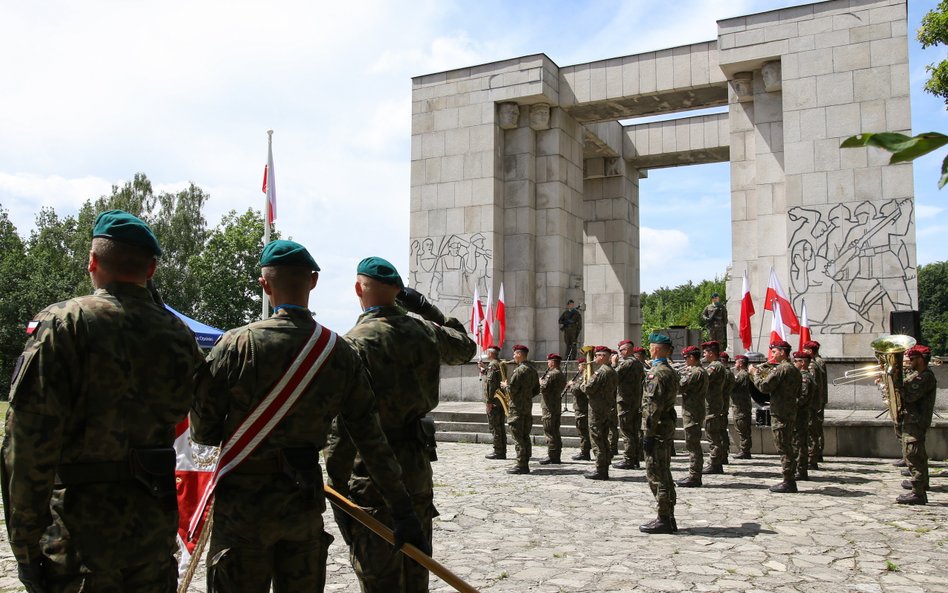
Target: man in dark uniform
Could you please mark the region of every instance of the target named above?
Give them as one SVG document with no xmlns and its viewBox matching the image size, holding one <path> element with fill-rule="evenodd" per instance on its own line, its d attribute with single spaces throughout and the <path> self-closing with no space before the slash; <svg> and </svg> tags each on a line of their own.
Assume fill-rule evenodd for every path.
<svg viewBox="0 0 948 593">
<path fill-rule="evenodd" d="M 561 455 L 562 443 L 560 427 L 562 410 L 561 404 L 562 396 L 567 380 L 565 374 L 560 370 L 561 358 L 558 353 L 549 353 L 547 359 L 547 369 L 540 381 L 542 421 L 548 449 L 548 457 L 540 461 L 540 465 L 557 464 L 561 463 Z"/>
<path fill-rule="evenodd" d="M 756 365 L 751 367 L 749 372 L 754 383 L 761 392 L 770 394 L 772 429 L 776 448 L 781 456 L 783 482 L 770 487 L 770 491 L 777 493 L 797 493 L 797 486 L 795 482 L 797 454 L 793 446 L 792 433 L 796 418 L 797 405 L 802 387 L 802 375 L 789 361 L 791 346 L 785 341 L 781 340 L 770 344 L 770 354 L 776 365 L 764 377 Z"/>
<path fill-rule="evenodd" d="M 676 420 L 675 404 L 679 382 L 678 373 L 667 363 L 672 351 L 672 343 L 669 337 L 662 334 L 653 333 L 649 336 L 651 365 L 646 375 L 643 399 L 643 450 L 645 454 L 646 476 L 658 507 L 658 517 L 651 522 L 640 526 L 639 530 L 645 533 L 665 534 L 677 532 L 677 526 L 674 515 L 676 500 L 675 484 L 672 478 L 670 467 L 670 454 L 673 444 Z"/>
<path fill-rule="evenodd" d="M 491 343 L 484 351 L 488 360 L 486 364 L 481 361 L 478 362 L 480 372 L 483 377 L 482 381 L 488 425 L 492 436 L 493 452 L 487 455 L 487 459 L 506 460 L 506 447 L 507 443 L 506 426 L 506 416 L 502 405 L 495 395 L 500 388 L 502 376 L 499 358 L 499 348 Z"/>
<path fill-rule="evenodd" d="M 709 442 L 709 464 L 702 469 L 703 474 L 722 474 L 724 462 L 726 458 L 726 421 L 722 413 L 726 408 L 726 401 L 724 397 L 724 386 L 726 379 L 727 369 L 719 359 L 720 345 L 715 341 L 708 341 L 701 345 L 704 358 L 707 363 L 705 369 L 708 375 L 708 381 L 706 395 L 706 406 L 705 429 L 706 437 Z"/>
<path fill-rule="evenodd" d="M 727 345 L 726 331 L 727 321 L 727 310 L 725 305 L 720 302 L 719 294 L 715 292 L 711 296 L 711 303 L 704 308 L 701 315 L 703 323 L 709 332 L 710 341 L 715 341 L 721 344 Z"/>
<path fill-rule="evenodd" d="M 735 383 L 735 378 L 730 368 L 730 356 L 725 352 L 719 353 L 719 359 L 725 369 L 724 378 L 724 383 L 722 395 L 722 440 L 724 447 L 723 464 L 728 465 L 731 446 L 731 438 L 729 428 L 729 416 L 731 397 Z"/>
<path fill-rule="evenodd" d="M 101 212 L 94 223 L 88 269 L 95 293 L 54 304 L 39 312 L 30 325 L 35 328 L 14 368 L 3 445 L 3 488 L 6 525 L 20 580 L 30 593 L 89 590 L 173 593 L 177 575 L 174 557 L 178 519 L 175 497 L 175 456 L 173 446 L 176 424 L 185 418 L 194 393 L 194 377 L 204 359 L 191 332 L 171 313 L 155 302 L 145 283 L 153 276 L 162 249 L 146 223 L 124 211 Z"/>
<path fill-rule="evenodd" d="M 825 409 L 828 399 L 828 379 L 825 361 L 819 354 L 820 342 L 810 340 L 805 343 L 803 351 L 809 354 L 811 358 L 810 371 L 814 378 L 813 393 L 810 398 L 810 408 L 808 432 L 808 469 L 818 469 L 818 462 L 823 460 L 824 435 L 823 426 Z"/>
<path fill-rule="evenodd" d="M 906 374 L 902 394 L 902 411 L 900 417 L 903 446 L 903 457 L 907 463 L 911 478 L 903 483 L 903 487 L 908 486 L 912 491 L 897 497 L 898 504 L 919 505 L 928 504 L 927 493 L 929 482 L 928 459 L 925 447 L 926 432 L 931 423 L 935 404 L 937 386 L 935 377 L 929 366 L 931 352 L 927 346 L 916 345 L 906 351 L 912 372 Z"/>
<path fill-rule="evenodd" d="M 615 394 L 618 380 L 616 373 L 609 363 L 611 351 L 607 346 L 597 346 L 595 350 L 595 362 L 597 367 L 591 379 L 584 383 L 583 389 L 589 401 L 589 428 L 596 464 L 596 470 L 583 475 L 586 479 L 605 480 L 609 479 L 608 471 L 612 456 L 609 440 L 609 432 L 611 424 L 611 410 L 615 409 Z"/>
<path fill-rule="evenodd" d="M 243 461 L 220 480 L 213 508 L 214 525 L 208 552 L 208 591 L 255 593 L 272 589 L 286 592 L 323 591 L 327 550 L 332 538 L 324 530 L 322 515 L 325 505 L 319 456 L 334 421 L 345 428 L 357 447 L 380 498 L 372 503 L 382 520 L 393 518 L 397 549 L 404 541 L 430 552 L 430 548 L 402 479 L 402 470 L 381 428 L 370 381 L 358 353 L 348 342 L 317 323 L 308 308 L 310 294 L 317 284 L 319 267 L 302 244 L 280 240 L 266 244 L 260 258 L 261 284 L 274 306 L 274 316 L 226 332 L 210 352 L 190 417 L 194 441 L 210 445 L 232 442 L 239 429 L 244 436 L 247 424 L 268 408 L 267 402 L 280 400 L 291 373 L 314 373 L 309 380 L 293 382 L 298 399 L 273 427 Z M 299 355 L 308 352 L 315 357 L 300 360 Z"/>
<path fill-rule="evenodd" d="M 809 418 L 811 406 L 811 401 L 814 397 L 818 397 L 818 390 L 813 374 L 808 369 L 812 368 L 810 356 L 806 351 L 793 352 L 793 364 L 801 372 L 802 384 L 801 391 L 797 403 L 797 414 L 793 430 L 793 441 L 795 450 L 797 454 L 797 465 L 795 477 L 796 481 L 808 481 L 808 449 L 807 445 L 809 426 Z"/>
<path fill-rule="evenodd" d="M 586 364 L 585 357 L 578 357 L 578 375 L 568 382 L 567 388 L 573 399 L 574 420 L 576 428 L 579 434 L 580 444 L 580 451 L 571 458 L 576 461 L 585 460 L 591 460 L 590 452 L 591 448 L 591 443 L 589 429 L 589 403 L 583 387 L 583 378 Z"/>
<path fill-rule="evenodd" d="M 622 340 L 618 347 L 620 358 L 616 368 L 618 383 L 618 426 L 623 439 L 623 459 L 612 466 L 618 469 L 639 469 L 642 456 L 641 447 L 642 397 L 644 382 L 645 368 L 639 360 L 632 356 L 633 344 L 631 340 Z"/>
<path fill-rule="evenodd" d="M 536 370 L 531 366 L 528 360 L 529 349 L 526 345 L 514 345 L 513 352 L 514 360 L 518 366 L 511 373 L 507 382 L 502 382 L 501 386 L 508 389 L 510 396 L 510 414 L 508 419 L 511 435 L 515 442 L 517 460 L 517 464 L 507 472 L 513 474 L 528 474 L 532 446 L 530 433 L 532 428 L 532 399 L 540 393 L 539 377 Z"/>
<path fill-rule="evenodd" d="M 686 366 L 681 370 L 679 389 L 682 399 L 683 426 L 685 434 L 686 448 L 689 454 L 689 475 L 685 478 L 678 480 L 677 485 L 684 487 L 698 487 L 702 486 L 703 454 L 701 443 L 701 436 L 702 426 L 705 422 L 706 412 L 706 396 L 708 388 L 708 374 L 700 364 L 701 351 L 696 346 L 689 346 L 680 351 L 685 360 Z"/>
<path fill-rule="evenodd" d="M 735 358 L 734 387 L 731 394 L 731 402 L 734 421 L 740 440 L 740 452 L 734 457 L 738 459 L 750 459 L 752 444 L 752 402 L 750 394 L 750 376 L 747 370 L 748 357 L 744 355 L 737 355 Z"/>
<path fill-rule="evenodd" d="M 572 360 L 578 353 L 578 347 L 577 343 L 580 331 L 582 327 L 582 317 L 580 313 L 576 308 L 574 300 L 570 299 L 567 303 L 567 309 L 559 316 L 559 325 L 560 329 L 563 333 L 566 351 L 566 360 Z"/>
<path fill-rule="evenodd" d="M 381 426 L 398 460 L 416 515 L 420 518 L 426 542 L 431 547 L 433 518 L 438 515 L 434 505 L 431 461 L 435 459 L 434 421 L 425 417 L 438 405 L 440 365 L 457 365 L 469 362 L 476 354 L 476 344 L 468 336 L 462 323 L 457 318 L 447 318 L 419 292 L 405 286 L 392 263 L 378 257 L 367 257 L 357 265 L 355 291 L 364 312 L 346 336 L 365 364 L 376 398 Z M 428 570 L 399 552 L 369 529 L 340 512 L 335 514 L 341 531 L 348 531 L 351 561 L 364 593 L 428 592 Z M 393 527 L 393 520 L 381 494 L 375 486 L 344 425 L 336 422 L 326 454 L 326 468 L 331 486 L 342 492 L 389 527 Z M 422 318 L 406 315 L 405 310 Z"/>
</svg>

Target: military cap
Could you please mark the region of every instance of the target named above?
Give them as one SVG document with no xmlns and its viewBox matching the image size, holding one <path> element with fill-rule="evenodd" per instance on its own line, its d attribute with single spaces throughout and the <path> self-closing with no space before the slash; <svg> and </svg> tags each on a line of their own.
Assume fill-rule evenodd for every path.
<svg viewBox="0 0 948 593">
<path fill-rule="evenodd" d="M 820 342 L 811 340 L 804 343 L 803 348 L 818 351 L 820 347 Z"/>
<path fill-rule="evenodd" d="M 595 347 L 595 352 L 596 354 L 603 353 L 611 354 L 612 350 L 609 347 L 600 345 Z"/>
<path fill-rule="evenodd" d="M 711 340 L 713 341 L 708 341 L 701 344 L 701 350 L 712 350 L 716 352 L 720 352 L 720 346 L 719 342 Z"/>
<path fill-rule="evenodd" d="M 618 344 L 619 349 L 620 348 L 624 345 L 628 345 L 633 346 L 633 341 L 628 339 L 623 339 L 625 340 L 621 340 Z"/>
<path fill-rule="evenodd" d="M 682 356 L 699 356 L 701 352 L 698 347 L 694 346 L 688 346 L 683 348 L 681 352 Z"/>
<path fill-rule="evenodd" d="M 631 351 L 634 353 L 647 353 L 646 349 L 642 347 L 636 347 Z"/>
<path fill-rule="evenodd" d="M 720 361 L 721 360 L 725 362 L 728 362 L 730 359 L 729 355 L 725 352 L 719 354 Z"/>
<path fill-rule="evenodd" d="M 499 347 L 494 344 L 490 344 L 490 345 L 483 349 L 486 350 L 495 350 L 499 351 L 500 349 Z"/>
<path fill-rule="evenodd" d="M 515 352 L 517 351 L 521 351 L 525 353 L 529 353 L 529 349 L 526 345 L 518 344 L 513 347 L 513 351 Z"/>
<path fill-rule="evenodd" d="M 931 355 L 931 351 L 929 347 L 922 345 L 916 345 L 906 350 L 905 355 L 910 358 L 914 356 L 920 356 L 926 359 L 929 359 Z"/>
<path fill-rule="evenodd" d="M 648 340 L 650 344 L 658 344 L 672 346 L 672 342 L 669 336 L 656 332 L 654 332 L 649 335 Z"/>
<path fill-rule="evenodd" d="M 785 351 L 789 354 L 792 348 L 789 343 L 783 340 L 779 340 L 770 344 L 769 347 L 771 349 L 776 348 L 781 349 Z"/>
<path fill-rule="evenodd" d="M 548 360 L 556 360 L 561 361 L 562 357 L 557 353 L 549 353 L 547 357 Z"/>
<path fill-rule="evenodd" d="M 745 355 L 741 354 L 735 356 L 735 362 L 738 361 L 742 360 L 746 362 L 747 360 L 748 362 L 748 357 Z"/>
<path fill-rule="evenodd" d="M 138 246 L 148 250 L 156 256 L 160 256 L 162 252 L 158 241 L 149 226 L 139 218 L 122 210 L 110 210 L 99 214 L 94 223 L 92 233 L 93 238 L 105 238 Z"/>
<path fill-rule="evenodd" d="M 374 279 L 386 284 L 404 288 L 402 279 L 393 265 L 385 259 L 375 256 L 364 258 L 357 266 L 357 275 L 363 275 Z"/>
<path fill-rule="evenodd" d="M 586 363 L 586 361 L 585 357 L 579 357 L 577 360 L 578 363 Z"/>
<path fill-rule="evenodd" d="M 261 267 L 278 266 L 294 266 L 307 267 L 312 270 L 318 272 L 320 268 L 304 246 L 296 242 L 288 240 L 275 240 L 266 244 L 261 254 L 259 262 Z"/>
<path fill-rule="evenodd" d="M 797 351 L 792 354 L 793 358 L 796 359 L 810 359 L 811 355 L 804 351 Z"/>
<path fill-rule="evenodd" d="M 711 295 L 711 298 L 719 298 L 719 293 L 715 292 L 714 291 Z"/>
</svg>

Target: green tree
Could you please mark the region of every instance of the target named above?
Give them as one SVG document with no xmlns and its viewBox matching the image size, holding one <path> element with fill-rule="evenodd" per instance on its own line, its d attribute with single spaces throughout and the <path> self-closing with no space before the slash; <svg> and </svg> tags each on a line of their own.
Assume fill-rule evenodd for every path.
<svg viewBox="0 0 948 593">
<path fill-rule="evenodd" d="M 195 317 L 208 324 L 224 329 L 234 328 L 259 318 L 261 310 L 261 290 L 257 281 L 259 277 L 259 258 L 263 245 L 263 218 L 259 211 L 249 209 L 241 215 L 234 209 L 223 217 L 220 224 L 210 232 L 204 250 L 190 259 L 189 264 L 194 282 L 200 286 L 200 296 L 195 305 Z M 271 236 L 272 240 L 280 239 L 279 233 L 274 231 Z"/>
<path fill-rule="evenodd" d="M 923 342 L 932 349 L 933 354 L 941 356 L 948 355 L 948 262 L 943 261 L 929 264 L 918 267 L 918 278 L 919 310 Z"/>
<path fill-rule="evenodd" d="M 720 295 L 725 295 L 726 279 L 715 278 L 714 280 L 705 280 L 696 285 L 691 282 L 672 288 L 663 287 L 651 293 L 642 293 L 640 300 L 643 320 L 641 343 L 646 343 L 648 335 L 657 329 L 664 329 L 673 326 L 682 326 L 703 331 L 703 335 L 707 336 L 707 332 L 701 322 L 701 312 L 711 300 L 711 295 L 716 292 Z"/>
<path fill-rule="evenodd" d="M 13 364 L 21 353 L 26 336 L 25 331 L 26 323 L 33 314 L 23 297 L 26 273 L 25 246 L 8 216 L 8 212 L 0 206 L 0 293 L 3 297 L 0 301 L 0 384 L 9 386 Z M 4 391 L 3 399 L 7 398 Z"/>
<path fill-rule="evenodd" d="M 917 39 L 921 44 L 923 49 L 940 45 L 948 45 L 948 0 L 942 0 L 937 7 L 928 12 L 922 19 L 921 24 L 917 32 Z M 943 59 L 940 63 L 926 65 L 926 70 L 929 74 L 929 78 L 924 87 L 927 93 L 944 98 L 948 107 L 948 60 Z"/>
</svg>

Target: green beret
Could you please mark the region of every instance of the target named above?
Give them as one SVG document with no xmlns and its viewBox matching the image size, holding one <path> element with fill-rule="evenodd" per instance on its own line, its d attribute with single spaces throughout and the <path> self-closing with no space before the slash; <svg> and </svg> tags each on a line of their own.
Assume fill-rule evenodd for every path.
<svg viewBox="0 0 948 593">
<path fill-rule="evenodd" d="M 654 332 L 649 335 L 648 340 L 649 344 L 659 344 L 663 345 L 672 346 L 672 342 L 670 337 L 664 334 Z"/>
<path fill-rule="evenodd" d="M 162 252 L 157 239 L 148 225 L 140 219 L 133 215 L 121 210 L 111 210 L 100 213 L 95 220 L 92 233 L 93 238 L 105 238 L 138 246 L 148 250 L 156 256 L 160 256 Z"/>
<path fill-rule="evenodd" d="M 357 266 L 357 275 L 363 275 L 377 280 L 385 284 L 393 285 L 401 288 L 405 288 L 402 279 L 392 264 L 383 258 L 373 256 L 363 259 Z"/>
<path fill-rule="evenodd" d="M 259 263 L 261 267 L 288 265 L 306 267 L 316 272 L 320 271 L 320 268 L 311 256 L 305 247 L 300 244 L 293 241 L 285 240 L 275 240 L 266 244 L 262 252 Z"/>
</svg>

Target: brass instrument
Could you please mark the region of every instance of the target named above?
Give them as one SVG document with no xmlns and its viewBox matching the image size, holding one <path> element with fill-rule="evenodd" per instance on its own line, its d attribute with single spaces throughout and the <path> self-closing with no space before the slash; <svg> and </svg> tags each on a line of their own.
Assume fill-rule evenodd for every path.
<svg viewBox="0 0 948 593">
<path fill-rule="evenodd" d="M 594 373 L 593 372 L 593 361 L 595 349 L 595 346 L 582 346 L 580 349 L 586 360 L 586 364 L 584 370 L 584 382 L 590 382 Z"/>
<path fill-rule="evenodd" d="M 883 401 L 886 405 L 893 421 L 897 422 L 902 409 L 903 360 L 905 351 L 916 344 L 916 340 L 910 336 L 904 335 L 885 335 L 870 343 L 878 363 L 846 371 L 842 377 L 833 380 L 833 386 L 853 383 L 863 380 L 880 380 L 883 390 Z"/>
<path fill-rule="evenodd" d="M 509 415 L 510 397 L 507 389 L 503 387 L 500 387 L 494 391 L 494 396 L 500 403 L 505 415 Z M 505 369 L 505 365 L 514 362 L 512 361 L 499 360 L 499 365 L 502 383 L 507 383 L 507 374 Z"/>
</svg>

